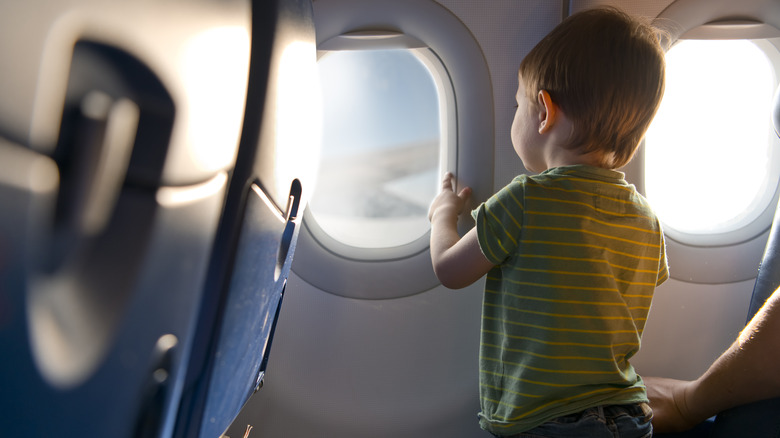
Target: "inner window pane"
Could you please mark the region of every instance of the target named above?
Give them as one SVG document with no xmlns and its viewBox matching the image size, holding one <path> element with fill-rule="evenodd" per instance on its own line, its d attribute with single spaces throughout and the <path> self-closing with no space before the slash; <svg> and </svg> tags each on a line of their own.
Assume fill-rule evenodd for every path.
<svg viewBox="0 0 780 438">
<path fill-rule="evenodd" d="M 439 96 L 431 73 L 410 49 L 393 50 L 332 51 L 319 60 L 320 77 L 323 94 L 323 135 L 321 164 L 317 188 L 310 205 L 311 212 L 321 228 L 332 237 L 348 245 L 364 248 L 392 247 L 412 242 L 428 231 L 427 208 L 435 193 L 440 148 Z"/>
<path fill-rule="evenodd" d="M 731 231 L 746 225 L 760 214 L 771 200 L 776 182 L 770 180 L 771 149 L 773 135 L 769 115 L 775 83 L 773 68 L 766 54 L 752 42 L 744 40 L 687 40 L 678 44 L 667 53 L 666 93 L 658 113 L 646 136 L 646 192 L 657 213 L 667 226 L 682 232 L 694 234 L 708 234 Z"/>
</svg>

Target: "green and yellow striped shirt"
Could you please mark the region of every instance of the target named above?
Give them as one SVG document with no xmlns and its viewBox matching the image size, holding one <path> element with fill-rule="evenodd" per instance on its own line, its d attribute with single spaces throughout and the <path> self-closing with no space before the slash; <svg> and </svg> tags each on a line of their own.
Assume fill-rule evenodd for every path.
<svg viewBox="0 0 780 438">
<path fill-rule="evenodd" d="M 647 401 L 644 385 L 628 361 L 638 350 L 655 287 L 668 277 L 663 236 L 660 223 L 645 199 L 625 179 L 621 172 L 580 165 L 550 169 L 536 176 L 521 175 L 474 211 L 480 246 L 485 257 L 497 265 L 488 273 L 483 303 L 480 363 L 481 426 L 498 435 L 512 435 L 528 430 L 554 418 L 600 405 L 626 404 Z"/>
</svg>

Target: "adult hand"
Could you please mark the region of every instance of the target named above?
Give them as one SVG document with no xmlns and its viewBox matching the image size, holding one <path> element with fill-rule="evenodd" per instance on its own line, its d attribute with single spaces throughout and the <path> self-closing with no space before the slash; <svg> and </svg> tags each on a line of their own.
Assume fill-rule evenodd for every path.
<svg viewBox="0 0 780 438">
<path fill-rule="evenodd" d="M 663 433 L 678 432 L 690 429 L 704 419 L 692 415 L 686 401 L 686 390 L 693 382 L 659 377 L 642 377 L 647 389 L 647 393 L 653 413 L 652 423 L 655 432 Z"/>
</svg>

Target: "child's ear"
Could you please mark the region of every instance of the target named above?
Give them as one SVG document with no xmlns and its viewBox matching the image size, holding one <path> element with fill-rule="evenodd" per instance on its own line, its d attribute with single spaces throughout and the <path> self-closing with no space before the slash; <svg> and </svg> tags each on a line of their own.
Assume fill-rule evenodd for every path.
<svg viewBox="0 0 780 438">
<path fill-rule="evenodd" d="M 540 134 L 546 134 L 552 127 L 557 119 L 558 113 L 558 107 L 552 100 L 549 94 L 546 90 L 540 90 L 538 96 L 538 101 L 540 105 L 540 109 L 543 108 L 543 112 L 541 115 L 538 130 Z"/>
</svg>

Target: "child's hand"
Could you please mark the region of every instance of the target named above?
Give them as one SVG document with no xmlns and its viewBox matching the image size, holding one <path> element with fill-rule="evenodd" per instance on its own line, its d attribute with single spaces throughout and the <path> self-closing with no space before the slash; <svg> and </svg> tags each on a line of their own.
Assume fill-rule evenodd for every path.
<svg viewBox="0 0 780 438">
<path fill-rule="evenodd" d="M 471 187 L 465 187 L 456 195 L 454 191 L 454 177 L 451 172 L 447 172 L 443 178 L 439 193 L 430 206 L 428 216 L 430 222 L 435 214 L 445 214 L 454 216 L 456 218 L 461 214 L 465 207 L 467 201 L 471 194 Z"/>
<path fill-rule="evenodd" d="M 494 266 L 482 253 L 474 226 L 461 238 L 457 229 L 458 216 L 462 213 L 471 194 L 471 188 L 465 187 L 456 194 L 454 190 L 454 176 L 448 172 L 443 178 L 439 193 L 433 201 L 429 210 L 429 218 L 431 222 L 430 245 L 432 266 L 435 274 L 444 286 L 453 289 L 460 289 L 473 283 L 488 272 Z"/>
</svg>

